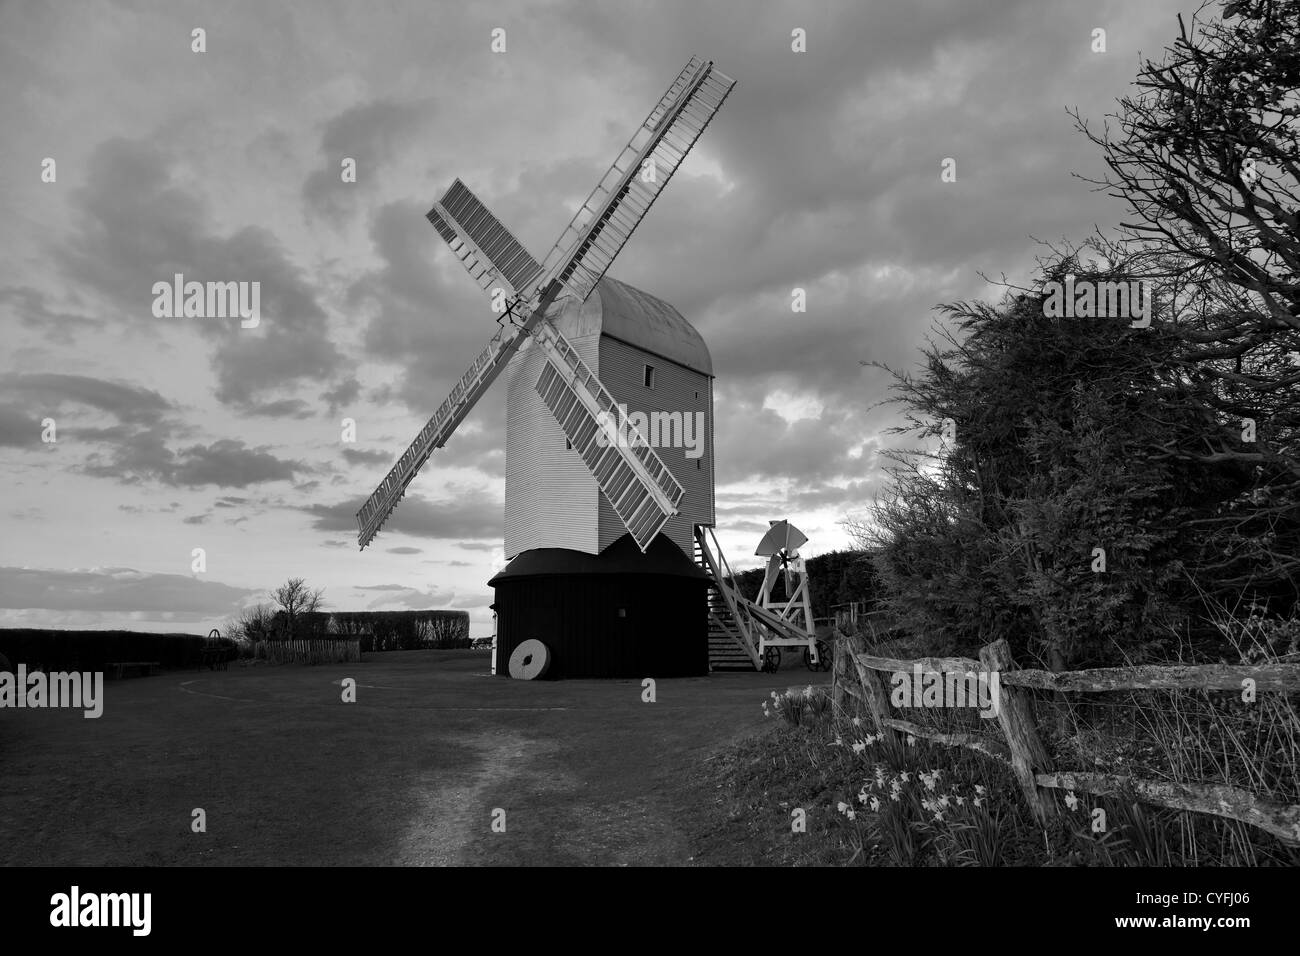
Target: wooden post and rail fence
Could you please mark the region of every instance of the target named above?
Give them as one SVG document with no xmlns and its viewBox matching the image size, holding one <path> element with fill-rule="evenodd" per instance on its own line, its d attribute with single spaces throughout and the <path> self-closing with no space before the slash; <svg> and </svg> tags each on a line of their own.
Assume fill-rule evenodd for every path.
<svg viewBox="0 0 1300 956">
<path fill-rule="evenodd" d="M 1017 668 L 1006 640 L 1000 639 L 982 648 L 978 660 L 959 657 L 896 659 L 871 655 L 861 633 L 850 633 L 835 641 L 832 692 L 835 713 L 843 714 L 850 698 L 869 714 L 877 732 L 888 735 L 907 734 L 936 744 L 968 748 L 1009 765 L 1035 818 L 1044 823 L 1058 812 L 1056 801 L 1045 798 L 1047 789 L 1077 791 L 1100 795 L 1130 792 L 1143 802 L 1167 808 L 1215 815 L 1260 828 L 1290 846 L 1300 846 L 1300 806 L 1282 804 L 1268 797 L 1225 784 L 1182 783 L 1139 779 L 1127 775 L 1053 770 L 1038 731 L 1030 696 L 1036 691 L 1099 693 L 1116 691 L 1194 689 L 1209 691 L 1242 691 L 1245 680 L 1253 681 L 1256 692 L 1294 693 L 1300 689 L 1300 664 L 1230 665 L 1155 665 L 1056 672 Z M 997 694 L 996 720 L 999 736 L 941 732 L 892 716 L 887 673 L 914 674 L 917 664 L 924 673 L 965 675 L 997 672 Z"/>
</svg>

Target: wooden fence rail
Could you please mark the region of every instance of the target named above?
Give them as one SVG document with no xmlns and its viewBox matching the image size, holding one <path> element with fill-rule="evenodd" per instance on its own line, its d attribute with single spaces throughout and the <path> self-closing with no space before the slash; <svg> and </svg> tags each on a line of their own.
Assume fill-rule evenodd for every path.
<svg viewBox="0 0 1300 956">
<path fill-rule="evenodd" d="M 255 656 L 275 664 L 292 663 L 340 663 L 361 662 L 360 640 L 356 639 L 303 639 L 297 640 L 259 642 L 256 646 Z"/>
<path fill-rule="evenodd" d="M 1281 804 L 1266 797 L 1224 784 L 1190 784 L 1145 780 L 1122 775 L 1076 772 L 1053 772 L 1039 736 L 1028 694 L 1042 690 L 1096 693 L 1123 690 L 1166 690 L 1170 689 L 1241 690 L 1252 680 L 1254 690 L 1293 693 L 1300 689 L 1300 664 L 1234 665 L 1174 665 L 1101 668 L 1058 673 L 1016 668 L 1007 642 L 1001 639 L 981 649 L 980 660 L 958 657 L 898 659 L 870 655 L 861 634 L 851 633 L 836 642 L 832 678 L 834 710 L 842 714 L 850 697 L 872 717 L 877 733 L 906 734 L 938 744 L 975 750 L 1010 765 L 1034 817 L 1043 823 L 1058 811 L 1055 801 L 1044 798 L 1046 789 L 1065 789 L 1101 795 L 1130 792 L 1144 802 L 1173 809 L 1210 814 L 1247 823 L 1271 834 L 1289 846 L 1300 846 L 1300 806 Z M 923 673 L 964 675 L 997 672 L 998 678 L 997 725 L 1003 740 L 972 734 L 941 732 L 890 716 L 890 696 L 883 672 L 913 674 L 918 664 Z"/>
</svg>

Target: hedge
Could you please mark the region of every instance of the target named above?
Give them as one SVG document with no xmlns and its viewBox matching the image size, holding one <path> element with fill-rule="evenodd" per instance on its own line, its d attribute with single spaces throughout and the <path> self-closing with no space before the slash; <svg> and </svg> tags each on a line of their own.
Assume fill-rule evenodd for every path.
<svg viewBox="0 0 1300 956">
<path fill-rule="evenodd" d="M 15 668 L 21 663 L 30 666 L 41 665 L 48 671 L 86 671 L 102 670 L 107 662 L 132 661 L 157 661 L 164 667 L 198 667 L 201 662 L 201 653 L 205 640 L 203 636 L 187 634 L 162 634 L 128 631 L 33 629 L 0 629 L 0 651 Z M 228 658 L 233 660 L 237 654 L 235 641 L 223 637 L 222 642 L 227 648 Z"/>
</svg>

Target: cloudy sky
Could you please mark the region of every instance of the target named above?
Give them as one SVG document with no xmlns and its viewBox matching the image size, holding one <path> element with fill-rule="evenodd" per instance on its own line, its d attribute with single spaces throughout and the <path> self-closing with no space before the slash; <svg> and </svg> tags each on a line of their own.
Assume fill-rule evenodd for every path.
<svg viewBox="0 0 1300 956">
<path fill-rule="evenodd" d="M 374 547 L 357 552 L 353 514 L 494 329 L 488 305 L 423 217 L 431 202 L 460 175 L 539 258 L 692 53 L 710 58 L 739 84 L 610 272 L 674 304 L 704 335 L 715 362 L 719 537 L 734 566 L 746 567 L 768 518 L 789 517 L 810 536 L 809 555 L 847 544 L 839 520 L 871 505 L 893 421 L 884 375 L 859 361 L 913 367 L 939 302 L 999 295 L 980 275 L 1027 280 L 1041 240 L 1081 239 L 1122 219 L 1123 209 L 1070 175 L 1099 175 L 1100 157 L 1072 127 L 1066 106 L 1099 120 L 1130 87 L 1142 54 L 1157 56 L 1192 3 L 951 0 L 944 2 L 438 2 L 7 4 L 0 8 L 0 468 L 0 626 L 99 626 L 196 632 L 217 624 L 291 574 L 323 587 L 333 609 L 468 608 L 477 634 L 490 633 L 488 577 L 502 538 L 504 388 L 500 383 L 422 473 Z M 243 329 L 238 319 L 154 317 L 152 285 L 180 273 L 193 280 L 261 282 L 261 324 Z M 806 289 L 807 313 L 791 313 L 792 288 Z M 956 159 L 956 183 L 940 182 L 943 159 Z M 356 183 L 341 182 L 343 159 L 356 160 Z M 493 29 L 505 29 L 506 52 L 491 51 Z M 206 53 L 192 51 L 194 28 L 206 30 Z M 806 30 L 806 52 L 791 51 L 794 29 Z M 1094 29 L 1105 29 L 1106 53 L 1092 52 Z M 351 417 L 358 440 L 343 442 L 341 420 Z"/>
</svg>

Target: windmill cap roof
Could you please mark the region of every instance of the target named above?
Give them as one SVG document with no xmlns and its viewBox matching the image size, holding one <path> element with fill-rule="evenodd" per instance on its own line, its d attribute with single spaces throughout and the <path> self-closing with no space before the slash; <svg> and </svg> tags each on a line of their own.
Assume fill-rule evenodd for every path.
<svg viewBox="0 0 1300 956">
<path fill-rule="evenodd" d="M 558 321 L 563 332 L 572 337 L 601 333 L 709 376 L 713 375 L 711 356 L 701 335 L 672 305 L 639 289 L 606 276 L 600 280 L 590 297 L 581 305 L 574 296 L 564 296 L 557 303 L 561 310 Z"/>
<path fill-rule="evenodd" d="M 579 574 L 637 574 L 695 578 L 707 582 L 708 576 L 698 567 L 670 540 L 660 533 L 643 555 L 630 534 L 624 534 L 598 555 L 563 548 L 542 548 L 523 551 L 487 583 L 493 587 L 505 580 L 537 576 Z"/>
</svg>

